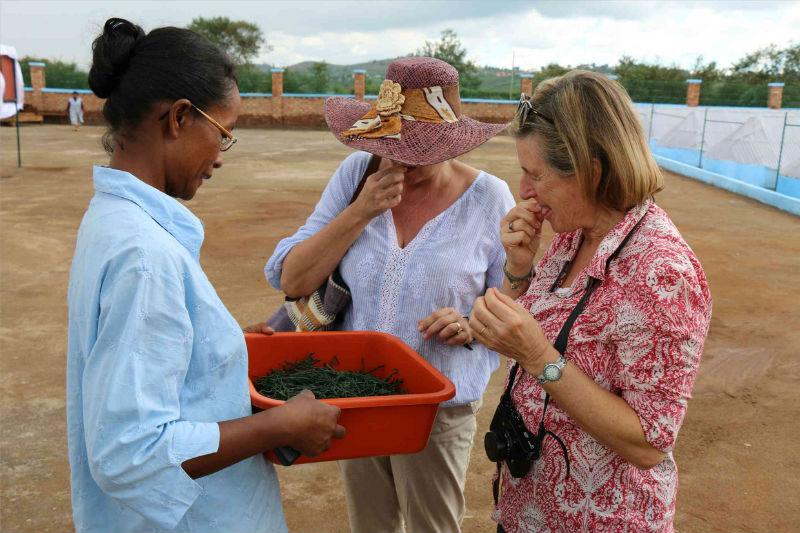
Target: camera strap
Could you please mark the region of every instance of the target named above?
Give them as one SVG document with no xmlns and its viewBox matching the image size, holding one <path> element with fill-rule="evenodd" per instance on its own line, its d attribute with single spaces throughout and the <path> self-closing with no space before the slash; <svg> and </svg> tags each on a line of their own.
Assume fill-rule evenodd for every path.
<svg viewBox="0 0 800 533">
<path fill-rule="evenodd" d="M 597 278 L 589 277 L 586 290 L 576 306 L 567 319 L 558 334 L 554 347 L 561 355 L 565 354 L 571 329 L 584 308 L 589 297 L 600 282 Z M 546 392 L 542 415 L 539 425 L 537 437 L 543 439 L 545 435 L 550 435 L 557 441 L 562 450 L 566 464 L 568 479 L 570 472 L 569 458 L 565 444 L 555 433 L 545 428 L 545 417 L 550 397 Z M 520 366 L 516 361 L 510 372 L 508 385 L 500 401 L 514 404 L 511 395 L 516 382 L 515 378 Z M 645 218 L 644 215 L 628 233 L 617 248 L 607 259 L 605 268 L 606 272 L 611 262 L 624 247 Z M 502 461 L 497 461 L 497 477 L 493 483 L 493 493 L 496 506 L 498 502 L 501 467 Z"/>
</svg>

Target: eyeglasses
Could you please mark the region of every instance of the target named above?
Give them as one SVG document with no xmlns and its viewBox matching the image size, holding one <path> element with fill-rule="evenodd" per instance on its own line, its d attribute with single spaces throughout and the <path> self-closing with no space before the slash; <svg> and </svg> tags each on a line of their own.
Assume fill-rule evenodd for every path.
<svg viewBox="0 0 800 533">
<path fill-rule="evenodd" d="M 193 104 L 190 103 L 191 107 L 212 123 L 220 132 L 222 136 L 220 143 L 220 151 L 227 151 L 236 143 L 238 139 L 232 135 L 232 133 L 224 127 L 212 117 Z M 165 113 L 160 116 L 159 120 L 164 119 L 169 113 L 169 108 Z"/>
<path fill-rule="evenodd" d="M 220 130 L 222 137 L 220 145 L 220 150 L 224 152 L 228 150 L 236 143 L 238 139 L 232 135 L 232 133 L 225 128 L 209 115 L 193 104 L 191 104 L 194 109 L 207 119 Z"/>
<path fill-rule="evenodd" d="M 524 125 L 526 121 L 531 114 L 541 118 L 552 125 L 555 125 L 554 120 L 546 116 L 536 109 L 533 106 L 529 98 L 522 92 L 521 95 L 516 113 L 520 118 L 520 126 Z"/>
</svg>

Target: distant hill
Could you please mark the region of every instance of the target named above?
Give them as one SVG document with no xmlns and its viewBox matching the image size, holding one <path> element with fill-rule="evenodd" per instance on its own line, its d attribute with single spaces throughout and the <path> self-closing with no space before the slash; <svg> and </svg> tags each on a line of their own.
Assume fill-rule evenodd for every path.
<svg viewBox="0 0 800 533">
<path fill-rule="evenodd" d="M 345 75 L 352 76 L 353 70 L 361 69 L 366 71 L 366 75 L 370 77 L 375 76 L 383 76 L 390 63 L 404 56 L 394 58 L 390 58 L 348 65 L 344 65 L 328 64 L 328 71 L 332 77 L 337 77 Z M 287 67 L 288 69 L 299 72 L 306 72 L 310 70 L 314 62 L 310 61 L 305 61 Z"/>
<path fill-rule="evenodd" d="M 399 56 L 399 57 L 377 60 L 349 65 L 340 65 L 328 63 L 328 67 L 329 73 L 333 76 L 337 76 L 345 74 L 351 75 L 353 70 L 358 69 L 366 70 L 367 75 L 375 75 L 382 76 L 385 72 L 391 62 L 406 56 Z M 305 61 L 285 67 L 286 69 L 298 72 L 307 72 L 315 62 L 311 61 Z M 257 69 L 266 70 L 272 68 L 272 65 L 264 64 L 256 64 Z"/>
<path fill-rule="evenodd" d="M 390 63 L 397 59 L 406 56 L 401 56 L 393 58 L 389 58 L 348 65 L 341 65 L 328 63 L 328 70 L 330 81 L 332 86 L 348 87 L 352 85 L 353 75 L 353 70 L 360 69 L 365 70 L 368 84 L 380 84 L 387 69 Z M 305 74 L 310 72 L 312 65 L 316 62 L 310 61 L 304 61 L 284 68 L 292 73 Z M 261 64 L 255 66 L 259 69 L 264 70 L 268 70 L 272 66 Z"/>
<path fill-rule="evenodd" d="M 380 83 L 390 63 L 405 56 L 394 57 L 347 65 L 341 65 L 328 63 L 328 70 L 331 87 L 337 87 L 342 90 L 352 87 L 353 70 L 361 69 L 366 71 L 368 93 Z M 519 73 L 537 74 L 532 71 L 521 71 L 518 67 L 514 68 L 513 76 L 510 68 L 502 68 L 487 65 L 479 67 L 478 74 L 481 80 L 480 92 L 492 97 L 499 98 L 517 98 L 519 90 Z M 288 71 L 300 74 L 307 74 L 315 62 L 311 61 L 305 61 L 285 67 Z M 574 67 L 589 70 L 606 73 L 613 73 L 613 68 L 608 65 L 593 65 L 581 65 Z M 259 64 L 255 67 L 260 70 L 267 71 L 272 67 L 267 64 Z"/>
</svg>

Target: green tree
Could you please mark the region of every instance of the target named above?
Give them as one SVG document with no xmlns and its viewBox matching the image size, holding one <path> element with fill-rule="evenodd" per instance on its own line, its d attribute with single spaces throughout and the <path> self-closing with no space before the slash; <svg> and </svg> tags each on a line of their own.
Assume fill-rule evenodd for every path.
<svg viewBox="0 0 800 533">
<path fill-rule="evenodd" d="M 30 71 L 29 62 L 42 62 L 46 64 L 45 73 L 46 85 L 50 88 L 88 89 L 88 72 L 82 70 L 77 67 L 76 63 L 72 63 L 55 60 L 25 56 L 19 60 L 25 86 L 31 87 Z"/>
<path fill-rule="evenodd" d="M 306 93 L 310 92 L 308 88 L 309 86 L 309 75 L 299 71 L 286 68 L 283 74 L 283 90 L 284 94 L 291 93 Z"/>
<path fill-rule="evenodd" d="M 308 88 L 314 93 L 324 93 L 327 91 L 330 77 L 328 69 L 328 64 L 324 61 L 312 63 L 308 79 Z"/>
<path fill-rule="evenodd" d="M 689 77 L 689 72 L 681 68 L 674 64 L 668 67 L 638 61 L 629 56 L 622 56 L 619 61 L 614 70 L 621 80 L 660 80 L 683 81 Z"/>
<path fill-rule="evenodd" d="M 466 58 L 467 51 L 463 46 L 457 34 L 451 29 L 445 29 L 441 34 L 440 41 L 426 41 L 424 46 L 416 52 L 416 56 L 425 56 L 437 58 L 448 63 L 457 69 L 459 73 L 460 86 L 469 89 L 477 89 L 481 84 L 481 80 L 478 74 L 478 68 L 475 63 Z"/>
<path fill-rule="evenodd" d="M 790 78 L 794 82 L 800 81 L 800 43 L 799 43 L 789 45 L 784 51 L 783 64 L 784 70 L 783 75 Z"/>
<path fill-rule="evenodd" d="M 272 89 L 271 74 L 268 70 L 263 70 L 251 64 L 245 64 L 237 66 L 237 75 L 240 93 L 270 93 Z"/>
<path fill-rule="evenodd" d="M 214 17 L 210 18 L 198 17 L 193 19 L 188 28 L 204 36 L 221 47 L 239 64 L 247 64 L 262 51 L 267 52 L 272 50 L 271 46 L 267 43 L 263 33 L 257 25 L 244 21 L 233 21 L 226 17 Z"/>
<path fill-rule="evenodd" d="M 534 73 L 533 81 L 535 87 L 537 85 L 542 81 L 554 77 L 563 75 L 571 70 L 569 67 L 565 67 L 555 63 L 551 63 L 546 66 L 541 67 L 539 71 Z"/>
<path fill-rule="evenodd" d="M 700 79 L 707 82 L 719 80 L 725 76 L 721 70 L 717 69 L 716 62 L 713 61 L 707 64 L 703 63 L 703 56 L 699 54 L 690 72 L 692 78 Z"/>
<path fill-rule="evenodd" d="M 746 55 L 738 61 L 734 63 L 731 69 L 732 77 L 754 83 L 761 83 L 780 80 L 788 82 L 795 82 L 800 81 L 800 43 L 791 43 L 784 49 L 778 48 L 774 43 Z"/>
<path fill-rule="evenodd" d="M 580 64 L 574 68 L 584 70 L 601 73 L 609 74 L 613 74 L 613 67 L 606 64 L 598 65 L 594 62 L 590 64 Z"/>
</svg>

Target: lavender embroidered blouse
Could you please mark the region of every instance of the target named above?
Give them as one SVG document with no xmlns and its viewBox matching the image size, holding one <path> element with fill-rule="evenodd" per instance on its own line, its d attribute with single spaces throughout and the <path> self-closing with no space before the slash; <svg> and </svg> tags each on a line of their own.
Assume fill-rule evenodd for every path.
<svg viewBox="0 0 800 533">
<path fill-rule="evenodd" d="M 426 223 L 414 239 L 403 248 L 398 247 L 391 209 L 374 218 L 346 253 L 340 264 L 341 275 L 351 289 L 353 302 L 344 319 L 343 330 L 380 331 L 397 336 L 447 376 L 456 385 L 456 396 L 443 406 L 471 403 L 481 397 L 491 374 L 499 365 L 497 354 L 476 343 L 472 352 L 461 346 L 451 347 L 435 339 L 425 340 L 417 329 L 417 322 L 439 308 L 452 307 L 465 316 L 470 314 L 474 300 L 488 288 L 502 283 L 505 254 L 498 235 L 499 222 L 516 203 L 506 183 L 482 170 L 469 188 L 447 209 Z M 279 289 L 283 260 L 293 247 L 318 232 L 346 208 L 370 158 L 369 153 L 357 152 L 346 158 L 334 174 L 312 214 L 295 234 L 282 240 L 265 266 L 266 277 L 272 286 Z"/>
</svg>

